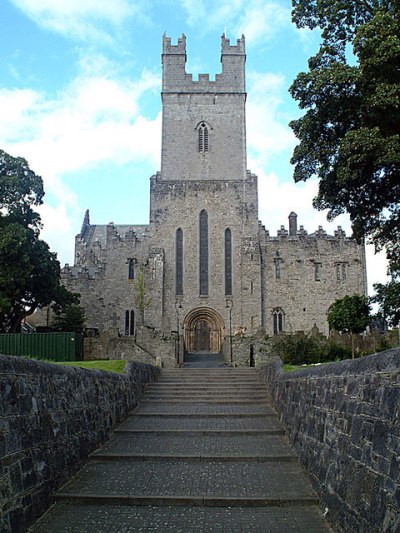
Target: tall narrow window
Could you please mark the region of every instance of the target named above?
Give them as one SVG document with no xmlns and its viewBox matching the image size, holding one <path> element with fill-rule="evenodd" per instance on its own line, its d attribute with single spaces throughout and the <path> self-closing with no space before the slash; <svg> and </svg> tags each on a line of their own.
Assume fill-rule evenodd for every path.
<svg viewBox="0 0 400 533">
<path fill-rule="evenodd" d="M 273 331 L 274 335 L 277 335 L 283 331 L 284 314 L 281 308 L 276 308 L 273 312 L 272 314 L 273 318 Z"/>
<path fill-rule="evenodd" d="M 225 295 L 232 295 L 232 234 L 229 228 L 225 230 Z"/>
<path fill-rule="evenodd" d="M 183 295 L 183 233 L 181 228 L 176 230 L 176 290 L 176 295 Z"/>
<path fill-rule="evenodd" d="M 130 323 L 129 334 L 133 336 L 135 332 L 135 327 L 134 312 L 132 309 L 130 312 Z"/>
<path fill-rule="evenodd" d="M 318 262 L 315 262 L 314 265 L 314 275 L 315 281 L 320 281 L 321 279 L 321 266 L 322 264 Z"/>
<path fill-rule="evenodd" d="M 134 260 L 133 258 L 129 258 L 128 261 L 128 278 L 129 282 L 132 282 L 134 278 Z"/>
<path fill-rule="evenodd" d="M 130 315 L 128 310 L 126 310 L 125 315 L 125 335 L 129 335 L 129 329 L 130 331 L 129 324 Z"/>
<path fill-rule="evenodd" d="M 208 145 L 209 147 L 208 136 L 209 134 L 207 125 L 205 123 L 201 123 L 198 129 L 198 148 L 199 152 L 208 152 Z"/>
<path fill-rule="evenodd" d="M 281 277 L 281 264 L 282 260 L 278 251 L 276 252 L 276 256 L 274 259 L 275 273 L 275 277 L 276 279 L 280 279 Z"/>
<path fill-rule="evenodd" d="M 200 239 L 199 260 L 199 281 L 200 295 L 208 295 L 208 216 L 206 211 L 202 210 L 200 214 L 199 235 Z"/>
<path fill-rule="evenodd" d="M 135 315 L 134 310 L 126 310 L 125 313 L 125 334 L 126 336 L 130 335 L 133 336 L 135 332 Z"/>
</svg>

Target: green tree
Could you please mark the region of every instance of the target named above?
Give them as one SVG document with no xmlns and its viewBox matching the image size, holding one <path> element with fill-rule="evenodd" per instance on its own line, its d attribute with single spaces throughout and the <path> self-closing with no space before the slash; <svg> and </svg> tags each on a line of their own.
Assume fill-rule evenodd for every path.
<svg viewBox="0 0 400 533">
<path fill-rule="evenodd" d="M 55 316 L 54 323 L 55 330 L 67 332 L 83 333 L 85 325 L 85 312 L 83 308 L 79 305 L 75 304 L 70 304 L 61 309 Z"/>
<path fill-rule="evenodd" d="M 322 43 L 318 54 L 309 60 L 309 71 L 298 75 L 289 91 L 305 114 L 290 124 L 300 143 L 295 149 L 291 161 L 295 166 L 294 175 L 295 181 L 306 180 L 315 175 L 320 179 L 318 196 L 313 201 L 317 209 L 328 209 L 328 220 L 344 212 L 349 213 L 355 235 L 359 240 L 367 236 L 378 250 L 386 246 L 390 264 L 399 264 L 400 255 L 400 2 L 379 0 L 337 0 L 333 2 L 314 0 L 293 0 L 293 19 L 298 27 L 320 28 L 322 32 Z"/>
<path fill-rule="evenodd" d="M 379 304 L 379 312 L 391 327 L 400 325 L 400 282 L 393 278 L 390 282 L 383 284 L 378 283 L 373 285 L 375 293 L 371 300 L 373 302 Z"/>
<path fill-rule="evenodd" d="M 44 194 L 42 179 L 31 170 L 24 159 L 12 157 L 0 149 L 0 331 L 18 331 L 23 318 L 38 308 L 48 305 L 53 301 L 63 304 L 72 303 L 77 297 L 60 285 L 60 266 L 55 253 L 50 252 L 48 244 L 39 238 L 41 226 L 40 216 L 33 208 L 42 204 L 42 199 Z"/>
<path fill-rule="evenodd" d="M 352 359 L 355 355 L 354 344 L 354 334 L 363 332 L 369 323 L 370 319 L 370 305 L 367 297 L 362 295 L 355 295 L 351 296 L 347 295 L 344 297 L 334 302 L 331 307 L 328 314 L 328 321 L 330 328 L 340 332 L 340 333 L 347 332 L 351 334 L 352 344 Z"/>
</svg>

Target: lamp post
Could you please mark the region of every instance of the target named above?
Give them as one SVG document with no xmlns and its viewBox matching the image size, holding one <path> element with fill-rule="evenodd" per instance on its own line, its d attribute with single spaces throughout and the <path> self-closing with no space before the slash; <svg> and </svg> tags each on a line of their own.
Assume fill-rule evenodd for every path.
<svg viewBox="0 0 400 533">
<path fill-rule="evenodd" d="M 179 310 L 183 308 L 179 299 L 175 299 L 175 307 L 177 323 L 177 360 L 178 366 L 180 363 L 180 329 L 179 314 Z"/>
<path fill-rule="evenodd" d="M 232 313 L 233 303 L 231 299 L 226 299 L 226 306 L 225 306 L 229 311 L 229 326 L 230 346 L 230 362 L 232 366 L 233 361 L 232 342 Z"/>
</svg>

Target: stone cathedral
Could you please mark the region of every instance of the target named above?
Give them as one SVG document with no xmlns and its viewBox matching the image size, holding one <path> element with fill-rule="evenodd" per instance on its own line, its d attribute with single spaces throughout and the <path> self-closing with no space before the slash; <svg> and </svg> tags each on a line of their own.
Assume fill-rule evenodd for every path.
<svg viewBox="0 0 400 533">
<path fill-rule="evenodd" d="M 208 74 L 200 74 L 196 81 L 186 71 L 186 37 L 182 36 L 175 45 L 164 34 L 162 56 L 162 141 L 161 170 L 150 178 L 150 213 L 148 225 L 92 224 L 87 210 L 80 234 L 76 237 L 74 266 L 65 265 L 62 274 L 63 282 L 69 289 L 79 292 L 87 318 L 86 324 L 93 337 L 88 339 L 88 346 L 97 356 L 129 358 L 152 362 L 159 356 L 167 366 L 182 362 L 185 352 L 222 353 L 235 364 L 247 364 L 249 347 L 259 336 L 310 330 L 315 326 L 323 333 L 328 334 L 327 312 L 333 302 L 345 294 L 366 293 L 366 272 L 364 248 L 346 236 L 341 227 L 330 236 L 320 227 L 310 234 L 300 225 L 294 212 L 289 213 L 287 229 L 283 225 L 273 237 L 258 218 L 257 176 L 247 169 L 246 132 L 245 40 L 243 36 L 233 46 L 223 34 L 221 50 L 222 71 L 211 81 Z"/>
</svg>

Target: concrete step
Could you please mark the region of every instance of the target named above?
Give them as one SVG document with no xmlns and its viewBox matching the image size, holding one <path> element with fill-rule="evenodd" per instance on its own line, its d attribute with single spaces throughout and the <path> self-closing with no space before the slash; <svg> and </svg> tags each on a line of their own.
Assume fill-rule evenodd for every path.
<svg viewBox="0 0 400 533">
<path fill-rule="evenodd" d="M 71 501 L 58 501 L 51 512 L 43 516 L 29 533 L 136 533 L 140 532 L 163 533 L 198 533 L 213 532 L 240 533 L 287 533 L 330 533 L 316 505 L 300 506 L 236 507 L 220 507 L 177 505 L 150 506 L 146 505 L 123 505 L 110 503 L 106 505 L 87 502 L 85 505 L 79 505 L 79 513 Z"/>
<path fill-rule="evenodd" d="M 259 462 L 216 461 L 209 463 L 176 461 L 172 460 L 158 462 L 153 460 L 143 461 L 114 461 L 93 459 L 68 483 L 63 487 L 57 497 L 59 499 L 78 497 L 112 501 L 116 497 L 134 503 L 144 497 L 149 504 L 162 504 L 164 499 L 171 502 L 175 499 L 188 499 L 194 503 L 207 499 L 210 504 L 220 505 L 224 499 L 225 505 L 233 505 L 254 506 L 257 501 L 261 505 L 268 505 L 268 500 L 277 504 L 294 503 L 317 503 L 314 491 L 297 462 Z"/>
<path fill-rule="evenodd" d="M 100 449 L 95 452 L 92 456 L 97 457 L 111 454 L 116 457 L 134 454 L 145 456 L 149 455 L 176 456 L 198 457 L 202 456 L 223 458 L 232 457 L 238 458 L 243 457 L 251 458 L 268 457 L 272 459 L 281 460 L 282 457 L 297 458 L 290 446 L 278 435 L 265 434 L 263 430 L 238 430 L 234 431 L 224 430 L 213 431 L 209 430 L 197 430 L 197 432 L 185 430 L 177 431 L 167 430 L 161 439 L 155 439 L 152 431 L 142 431 L 133 437 L 131 431 L 125 431 L 120 430 Z"/>
<path fill-rule="evenodd" d="M 266 403 L 247 404 L 239 403 L 221 403 L 219 404 L 211 402 L 174 402 L 170 403 L 158 402 L 145 402 L 145 400 L 131 413 L 153 414 L 151 413 L 176 415 L 187 414 L 194 415 L 196 414 L 201 415 L 216 414 L 228 416 L 232 414 L 236 415 L 257 414 L 275 414 L 272 408 Z"/>
<path fill-rule="evenodd" d="M 257 414 L 237 414 L 228 416 L 224 414 L 216 414 L 214 413 L 194 415 L 186 413 L 180 415 L 156 413 L 149 414 L 138 412 L 135 416 L 131 416 L 118 427 L 117 431 L 133 429 L 140 430 L 168 430 L 175 431 L 184 430 L 188 431 L 195 430 L 209 431 L 234 430 L 283 430 L 276 414 L 261 415 Z"/>
</svg>

